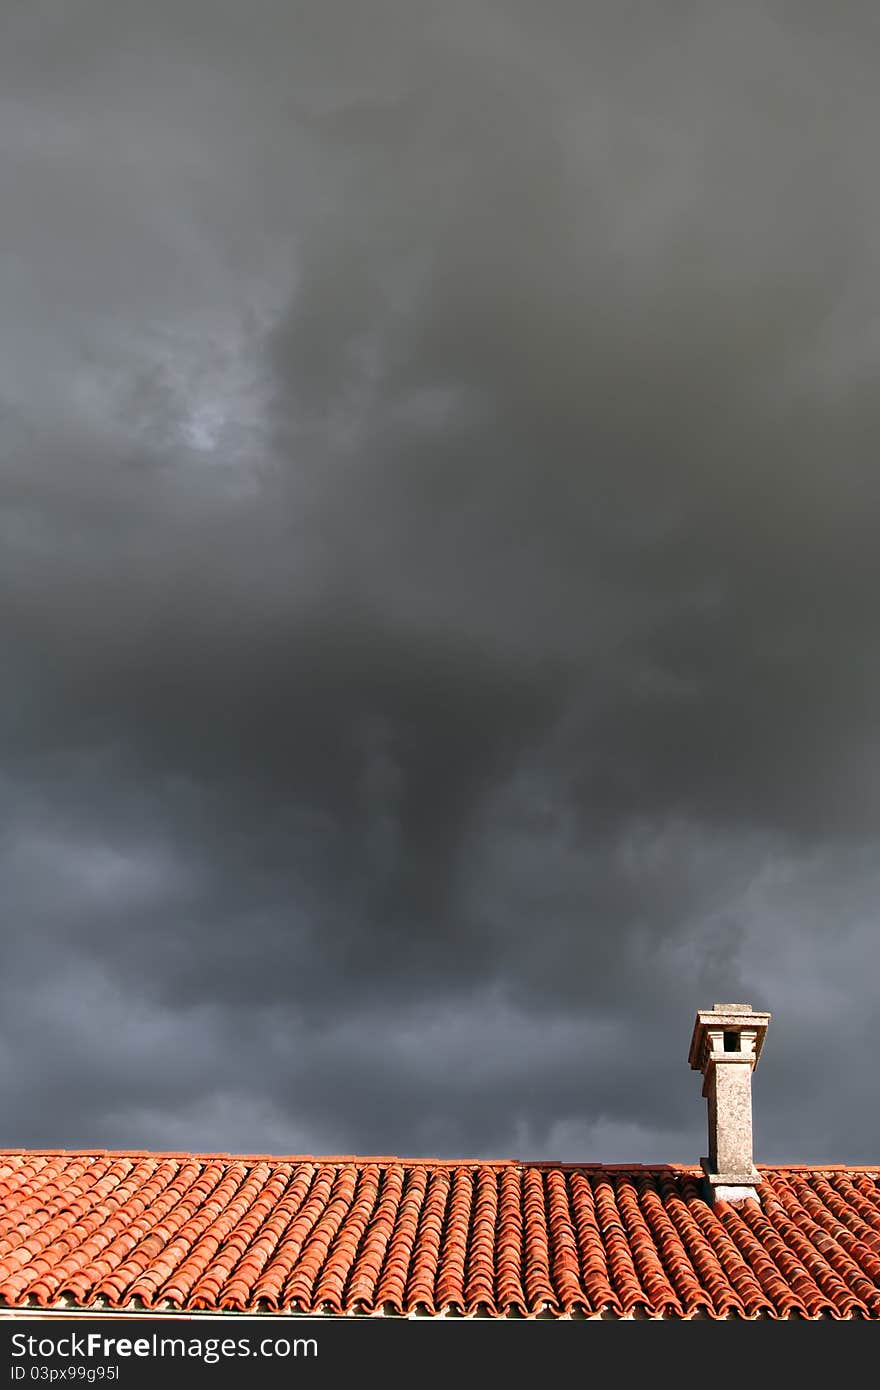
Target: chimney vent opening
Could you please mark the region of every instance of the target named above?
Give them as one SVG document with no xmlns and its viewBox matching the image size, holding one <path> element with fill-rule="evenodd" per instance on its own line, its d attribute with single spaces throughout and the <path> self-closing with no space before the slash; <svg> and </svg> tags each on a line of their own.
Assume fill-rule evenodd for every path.
<svg viewBox="0 0 880 1390">
<path fill-rule="evenodd" d="M 724 1052 L 738 1052 L 740 1049 L 740 1036 L 738 1032 L 734 1031 L 725 1031 L 723 1037 L 723 1048 Z"/>
</svg>

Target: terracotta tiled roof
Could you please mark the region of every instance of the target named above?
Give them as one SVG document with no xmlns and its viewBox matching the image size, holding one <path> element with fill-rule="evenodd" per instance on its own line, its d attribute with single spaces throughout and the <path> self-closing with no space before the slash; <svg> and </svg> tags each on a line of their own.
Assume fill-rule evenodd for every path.
<svg viewBox="0 0 880 1390">
<path fill-rule="evenodd" d="M 535 1164 L 140 1153 L 0 1152 L 0 1306 L 354 1313 L 563 1316 L 880 1318 L 880 1168 L 762 1168 L 761 1204 L 710 1207 L 703 1196 L 699 1169 L 680 1167 L 611 1167 Z"/>
</svg>

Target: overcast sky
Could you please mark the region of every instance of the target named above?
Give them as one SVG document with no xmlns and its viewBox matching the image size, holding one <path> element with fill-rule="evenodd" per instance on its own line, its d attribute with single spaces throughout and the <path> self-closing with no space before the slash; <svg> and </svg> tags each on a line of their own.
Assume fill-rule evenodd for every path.
<svg viewBox="0 0 880 1390">
<path fill-rule="evenodd" d="M 705 1152 L 705 1104 L 686 1058 L 695 1009 L 734 999 L 774 1012 L 754 1091 L 758 1162 L 876 1162 L 879 1156 L 880 760 L 880 181 L 880 14 L 875 3 L 678 0 L 4 0 L 0 54 L 0 639 L 1 1144 L 693 1162 Z"/>
</svg>

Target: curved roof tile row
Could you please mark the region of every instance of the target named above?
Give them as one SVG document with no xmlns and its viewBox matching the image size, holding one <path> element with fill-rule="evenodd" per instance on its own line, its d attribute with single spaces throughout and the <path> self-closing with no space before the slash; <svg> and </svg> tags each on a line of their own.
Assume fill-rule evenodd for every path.
<svg viewBox="0 0 880 1390">
<path fill-rule="evenodd" d="M 411 1160 L 92 1152 L 0 1152 L 0 1307 L 431 1315 L 767 1318 L 880 1318 L 880 1168 L 764 1168 L 759 1203 L 708 1205 L 698 1169 L 677 1166 L 625 1167 Z"/>
</svg>

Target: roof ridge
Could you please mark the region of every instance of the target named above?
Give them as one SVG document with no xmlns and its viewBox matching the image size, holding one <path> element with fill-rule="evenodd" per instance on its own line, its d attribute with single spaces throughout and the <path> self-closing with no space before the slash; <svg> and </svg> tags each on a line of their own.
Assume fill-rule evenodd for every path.
<svg viewBox="0 0 880 1390">
<path fill-rule="evenodd" d="M 251 1153 L 242 1152 L 183 1150 L 92 1148 L 50 1148 L 15 1146 L 0 1149 L 0 1157 L 92 1157 L 178 1159 L 205 1162 L 218 1161 L 247 1163 L 392 1164 L 414 1167 L 472 1168 L 524 1169 L 611 1172 L 674 1172 L 702 1174 L 700 1164 L 675 1161 L 647 1163 L 634 1162 L 606 1163 L 595 1161 L 509 1158 L 491 1159 L 471 1156 L 451 1158 L 389 1154 L 365 1154 Z M 880 1163 L 853 1165 L 835 1162 L 809 1164 L 778 1163 L 756 1165 L 759 1171 L 770 1173 L 801 1172 L 857 1172 L 874 1173 L 880 1171 Z"/>
</svg>

